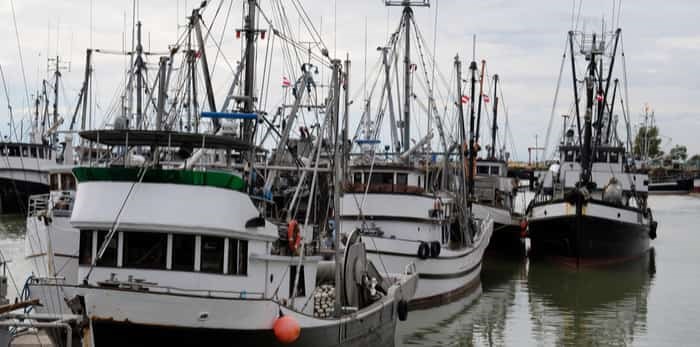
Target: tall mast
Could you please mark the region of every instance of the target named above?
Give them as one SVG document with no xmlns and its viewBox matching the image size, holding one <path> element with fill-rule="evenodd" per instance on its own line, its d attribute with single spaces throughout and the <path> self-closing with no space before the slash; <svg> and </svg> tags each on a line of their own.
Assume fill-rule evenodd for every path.
<svg viewBox="0 0 700 347">
<path fill-rule="evenodd" d="M 208 107 L 211 112 L 217 112 L 215 100 L 206 52 L 206 47 L 201 27 L 201 16 L 200 12 L 201 8 L 193 10 L 191 21 L 193 24 L 198 42 L 199 50 L 198 55 L 200 59 L 207 96 Z M 220 121 L 216 118 L 212 118 L 213 128 L 214 133 L 218 132 L 220 125 Z"/>
<path fill-rule="evenodd" d="M 411 105 L 410 101 L 411 95 L 411 87 L 410 83 L 411 79 L 411 47 L 410 43 L 411 31 L 411 24 L 413 12 L 410 6 L 405 6 L 403 13 L 405 29 L 405 41 L 404 64 L 404 115 L 402 124 L 403 126 L 403 138 L 402 142 L 403 146 L 403 151 L 405 152 L 410 150 L 410 131 Z"/>
<path fill-rule="evenodd" d="M 571 62 L 574 97 L 575 112 L 577 123 L 577 132 L 580 140 L 582 134 L 580 113 L 578 87 L 578 82 L 577 78 L 575 61 L 574 40 L 574 32 L 569 30 L 569 45 L 571 57 Z"/>
<path fill-rule="evenodd" d="M 54 127 L 58 124 L 59 114 L 58 108 L 59 92 L 59 81 L 61 76 L 60 69 L 60 57 L 56 55 L 55 65 L 56 63 L 54 74 L 54 95 L 53 110 L 53 114 L 52 127 Z M 54 146 L 58 141 L 58 136 L 55 132 L 51 136 L 51 142 Z"/>
<path fill-rule="evenodd" d="M 430 7 L 430 0 L 385 0 L 385 6 L 399 6 L 403 7 L 403 11 L 402 20 L 404 28 L 404 38 L 405 42 L 404 51 L 404 93 L 403 118 L 401 126 L 403 127 L 402 138 L 402 151 L 406 152 L 410 150 L 410 141 L 411 99 L 412 95 L 411 90 L 411 75 L 412 71 L 411 54 L 411 25 L 413 21 L 413 12 L 412 7 Z"/>
<path fill-rule="evenodd" d="M 248 12 L 244 20 L 244 29 L 246 36 L 244 92 L 244 113 L 251 113 L 255 112 L 254 105 L 255 70 L 256 62 L 255 45 L 258 33 L 256 27 L 256 14 L 257 0 L 247 0 Z M 251 120 L 243 120 L 243 140 L 249 143 L 252 143 L 253 128 L 252 127 L 253 124 Z"/>
<path fill-rule="evenodd" d="M 468 147 L 469 157 L 468 188 L 468 200 L 467 204 L 469 208 L 471 208 L 473 199 L 475 162 L 476 153 L 475 148 L 475 111 L 474 104 L 476 81 L 477 64 L 476 61 L 472 61 L 470 65 L 471 75 L 471 98 L 470 117 L 469 140 L 469 149 Z"/>
<path fill-rule="evenodd" d="M 491 135 L 492 135 L 491 148 L 490 158 L 495 159 L 496 157 L 496 137 L 498 128 L 497 124 L 498 106 L 499 101 L 498 94 L 498 87 L 499 77 L 496 73 L 494 76 L 494 94 L 493 101 L 494 99 L 493 110 L 493 119 Z"/>
<path fill-rule="evenodd" d="M 486 61 L 482 59 L 481 64 L 481 69 L 480 73 L 479 86 L 478 107 L 477 121 L 476 125 L 475 136 L 475 142 L 478 144 L 480 140 L 481 116 L 482 109 L 483 93 L 483 85 Z"/>
<path fill-rule="evenodd" d="M 592 154 L 592 116 L 594 103 L 595 76 L 596 72 L 596 56 L 601 53 L 595 48 L 596 44 L 596 37 L 594 33 L 593 37 L 591 49 L 588 53 L 590 62 L 588 68 L 588 75 L 585 80 L 587 92 L 586 101 L 586 111 L 584 117 L 584 133 L 582 157 L 582 169 L 581 180 L 586 186 L 590 181 L 591 176 Z"/>
<path fill-rule="evenodd" d="M 460 138 L 459 145 L 460 162 L 462 168 L 461 173 L 461 182 L 465 182 L 467 177 L 465 170 L 467 170 L 466 156 L 466 152 L 463 145 L 467 139 L 465 131 L 464 108 L 462 100 L 463 97 L 462 86 L 461 68 L 462 64 L 457 55 L 455 58 L 455 66 L 457 78 L 457 100 L 459 119 L 459 134 Z M 459 188 L 462 190 L 460 197 L 462 204 L 467 195 L 462 183 Z"/>
<path fill-rule="evenodd" d="M 136 70 L 135 75 L 137 84 L 136 93 L 136 129 L 141 129 L 142 125 L 142 118 L 143 106 L 142 102 L 143 90 L 142 67 L 143 69 L 144 65 L 142 54 L 143 53 L 142 38 L 142 34 L 141 29 L 143 24 L 139 21 L 137 24 L 137 37 L 136 56 L 137 54 L 136 63 Z"/>
<path fill-rule="evenodd" d="M 333 210 L 335 230 L 334 233 L 335 255 L 335 287 L 336 299 L 334 305 L 334 316 L 340 317 L 342 312 L 343 284 L 342 264 L 343 260 L 342 251 L 340 245 L 340 235 L 341 225 L 340 214 L 341 186 L 343 175 L 341 165 L 342 161 L 338 138 L 339 115 L 341 66 L 340 60 L 335 59 L 331 61 L 333 70 L 332 82 L 333 94 L 332 115 L 331 140 L 335 140 L 334 145 L 334 162 L 333 160 L 334 176 Z"/>
</svg>

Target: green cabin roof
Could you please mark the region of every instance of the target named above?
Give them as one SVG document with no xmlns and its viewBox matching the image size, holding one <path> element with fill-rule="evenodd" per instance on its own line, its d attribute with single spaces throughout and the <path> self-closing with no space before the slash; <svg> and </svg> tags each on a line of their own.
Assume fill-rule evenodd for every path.
<svg viewBox="0 0 700 347">
<path fill-rule="evenodd" d="M 164 183 L 185 185 L 204 186 L 228 189 L 238 191 L 243 191 L 245 187 L 245 181 L 240 177 L 229 173 L 212 171 L 170 170 L 148 168 L 142 181 L 148 183 Z M 128 182 L 135 182 L 139 181 L 141 168 L 107 168 L 85 167 L 76 167 L 72 170 L 78 182 L 105 181 Z"/>
</svg>

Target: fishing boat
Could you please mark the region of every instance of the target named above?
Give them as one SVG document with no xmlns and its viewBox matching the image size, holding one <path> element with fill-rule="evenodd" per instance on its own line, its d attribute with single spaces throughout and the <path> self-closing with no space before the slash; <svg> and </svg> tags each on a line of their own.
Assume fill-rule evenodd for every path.
<svg viewBox="0 0 700 347">
<path fill-rule="evenodd" d="M 352 346 L 393 345 L 397 321 L 406 319 L 408 302 L 417 288 L 418 274 L 410 262 L 394 274 L 385 271 L 367 259 L 363 236 L 354 231 L 341 241 L 340 233 L 334 233 L 333 261 L 322 261 L 319 237 L 333 220 L 339 226 L 338 208 L 343 177 L 337 171 L 341 164 L 339 111 L 342 63 L 322 52 L 324 63 L 332 67 L 331 91 L 326 100 L 324 118 L 313 133 L 311 156 L 301 157 L 289 147 L 291 131 L 302 105 L 305 93 L 314 93 L 316 67 L 309 62 L 301 64 L 302 75 L 294 79 L 294 107 L 284 120 L 287 125 L 276 129 L 256 103 L 255 78 L 255 42 L 265 34 L 255 26 L 259 4 L 252 0 L 245 3 L 245 55 L 239 66 L 239 74 L 247 76 L 241 86 L 234 80 L 224 107 L 218 109 L 210 90 L 201 15 L 206 2 L 193 11 L 185 36 L 198 40 L 197 61 L 202 63 L 209 110 L 191 114 L 165 111 L 166 59 L 161 59 L 157 113 L 150 124 L 137 99 L 136 123 L 126 116 L 111 129 L 81 131 L 80 135 L 86 149 L 101 148 L 101 156 L 90 156 L 72 171 L 78 185 L 71 216 L 71 226 L 79 231 L 77 283 L 60 283 L 38 279 L 29 283 L 30 292 L 61 293 L 73 313 L 83 316 L 82 343 L 93 346 L 160 345 L 199 346 L 231 341 L 245 345 Z M 255 132 L 261 123 L 267 124 L 278 137 L 277 147 L 267 162 L 267 151 L 256 145 Z M 178 122 L 187 124 L 183 132 L 176 130 Z M 285 171 L 298 173 L 297 177 L 281 175 Z M 284 29 L 274 30 L 275 35 L 284 35 Z M 291 158 L 292 167 L 281 166 Z M 187 49 L 191 59 L 195 50 Z"/>
<path fill-rule="evenodd" d="M 523 256 L 525 251 L 524 239 L 521 227 L 523 216 L 515 211 L 515 200 L 517 195 L 519 182 L 517 178 L 509 177 L 508 159 L 510 154 L 505 151 L 505 139 L 502 147 L 497 144 L 499 105 L 501 101 L 499 85 L 500 78 L 497 74 L 493 76 L 493 100 L 484 91 L 486 67 L 486 61 L 482 59 L 478 79 L 479 90 L 477 98 L 476 115 L 475 144 L 477 142 L 477 153 L 480 152 L 482 110 L 488 111 L 488 104 L 492 103 L 492 123 L 490 127 L 491 142 L 486 147 L 486 154 L 483 158 L 479 157 L 475 163 L 476 171 L 474 178 L 474 202 L 472 208 L 476 217 L 483 219 L 489 216 L 494 219 L 494 231 L 488 249 L 512 256 Z"/>
<path fill-rule="evenodd" d="M 420 280 L 417 290 L 409 305 L 411 309 L 420 309 L 442 305 L 457 300 L 478 288 L 483 255 L 493 231 L 493 219 L 487 216 L 477 220 L 468 204 L 466 179 L 467 167 L 462 150 L 467 141 L 462 104 L 458 102 L 461 117 L 455 128 L 463 130 L 456 134 L 459 142 L 449 144 L 431 94 L 426 97 L 429 109 L 433 110 L 437 131 L 446 152 L 435 154 L 430 149 L 434 129 L 427 129 L 427 134 L 412 144 L 411 136 L 412 112 L 415 97 L 411 82 L 415 78 L 425 78 L 416 72 L 418 68 L 411 55 L 413 29 L 415 25 L 413 7 L 429 6 L 429 1 L 387 1 L 387 5 L 401 7 L 403 11 L 398 29 L 392 34 L 387 45 L 380 49 L 383 67 L 376 81 L 384 80 L 384 85 L 376 118 L 372 120 L 369 113 L 371 97 L 366 100 L 364 116 L 353 141 L 357 151 L 347 155 L 349 162 L 346 175 L 348 179 L 340 205 L 341 222 L 339 232 L 347 234 L 357 230 L 361 232 L 369 258 L 390 273 L 402 270 L 407 264 L 415 263 Z M 385 100 L 390 122 L 391 145 L 382 153 L 379 139 Z M 403 84 L 395 87 L 391 73 L 395 61 L 403 61 Z M 452 92 L 450 100 L 461 99 L 461 79 L 457 78 L 457 92 Z M 403 99 L 393 97 L 393 89 L 403 87 Z M 394 111 L 394 104 L 402 104 L 401 122 Z M 455 65 L 459 75 L 462 63 L 456 58 Z M 435 160 L 438 156 L 442 158 L 440 164 Z M 417 56 L 421 57 L 425 54 L 420 50 Z M 417 43 L 419 48 L 426 44 Z"/>
<path fill-rule="evenodd" d="M 0 143 L 0 213 L 15 214 L 26 214 L 29 197 L 33 195 L 49 193 L 48 170 L 64 163 L 64 156 L 70 144 L 64 144 L 63 148 L 59 142 L 58 130 L 63 123 L 63 119 L 59 113 L 59 84 L 62 75 L 60 71 L 63 67 L 59 57 L 49 59 L 48 66 L 53 69 L 54 80 L 50 82 L 46 80 L 42 81 L 43 91 L 38 93 L 34 101 L 34 105 L 28 142 L 26 138 L 17 137 L 17 131 L 14 124 L 9 124 L 15 135 L 6 136 Z M 53 101 L 49 101 L 48 88 L 54 88 Z M 49 104 L 53 105 L 52 111 L 49 111 Z"/>
<path fill-rule="evenodd" d="M 618 80 L 613 80 L 612 76 L 621 30 L 619 29 L 610 35 L 585 34 L 570 32 L 568 43 L 572 67 L 575 117 L 558 147 L 559 161 L 552 164 L 540 183 L 535 197 L 527 209 L 532 255 L 555 257 L 575 266 L 618 262 L 642 256 L 650 249 L 650 241 L 656 237 L 656 223 L 647 202 L 649 180 L 647 175 L 634 173 L 628 164 L 631 157 L 617 134 L 617 117 L 614 112 Z M 580 50 L 587 61 L 583 81 L 585 109 L 583 116 L 579 114 L 578 95 L 580 76 L 576 74 L 576 58 Z M 603 75 L 605 67 L 603 57 L 612 57 L 607 64 L 607 77 Z M 577 51 L 574 47 L 578 41 L 581 45 Z M 612 98 L 608 92 L 613 84 Z"/>
</svg>

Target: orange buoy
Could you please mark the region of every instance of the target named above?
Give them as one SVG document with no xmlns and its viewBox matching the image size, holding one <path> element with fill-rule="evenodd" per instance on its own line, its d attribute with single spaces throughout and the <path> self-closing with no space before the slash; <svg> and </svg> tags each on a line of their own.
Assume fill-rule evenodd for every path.
<svg viewBox="0 0 700 347">
<path fill-rule="evenodd" d="M 289 248 L 292 252 L 296 252 L 299 247 L 301 243 L 301 236 L 298 223 L 294 218 L 288 224 L 288 233 L 287 233 L 289 244 Z"/>
<path fill-rule="evenodd" d="M 294 317 L 288 316 L 283 315 L 274 321 L 273 330 L 274 334 L 278 341 L 283 344 L 290 344 L 295 342 L 299 338 L 301 331 L 300 325 Z"/>
<path fill-rule="evenodd" d="M 521 238 L 525 238 L 527 236 L 527 232 L 528 222 L 526 219 L 522 219 L 520 224 L 521 232 Z"/>
</svg>

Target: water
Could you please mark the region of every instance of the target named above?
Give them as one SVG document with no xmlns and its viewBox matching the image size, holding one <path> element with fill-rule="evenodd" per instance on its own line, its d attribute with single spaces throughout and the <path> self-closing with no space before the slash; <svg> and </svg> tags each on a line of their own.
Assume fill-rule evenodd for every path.
<svg viewBox="0 0 700 347">
<path fill-rule="evenodd" d="M 397 346 L 549 346 L 553 345 L 672 346 L 700 346 L 700 331 L 698 321 L 700 312 L 700 197 L 654 196 L 649 199 L 659 224 L 659 238 L 653 243 L 655 250 L 643 259 L 615 267 L 578 271 L 546 262 L 532 262 L 491 258 L 485 260 L 481 287 L 460 301 L 433 309 L 409 313 L 409 320 L 400 325 L 397 337 Z M 24 260 L 24 218 L 0 216 L 0 250 L 3 256 L 14 261 L 8 265 L 20 290 L 33 265 Z M 16 296 L 14 285 L 10 283 L 10 297 Z"/>
<path fill-rule="evenodd" d="M 464 299 L 448 308 L 440 308 L 410 313 L 408 326 L 402 327 L 397 341 L 399 346 L 551 346 L 555 345 L 656 346 L 700 346 L 700 331 L 697 319 L 700 315 L 700 197 L 652 196 L 649 201 L 659 222 L 658 239 L 653 242 L 654 250 L 645 258 L 618 266 L 578 271 L 544 261 L 523 261 L 486 258 L 483 271 L 481 293 Z"/>
</svg>

